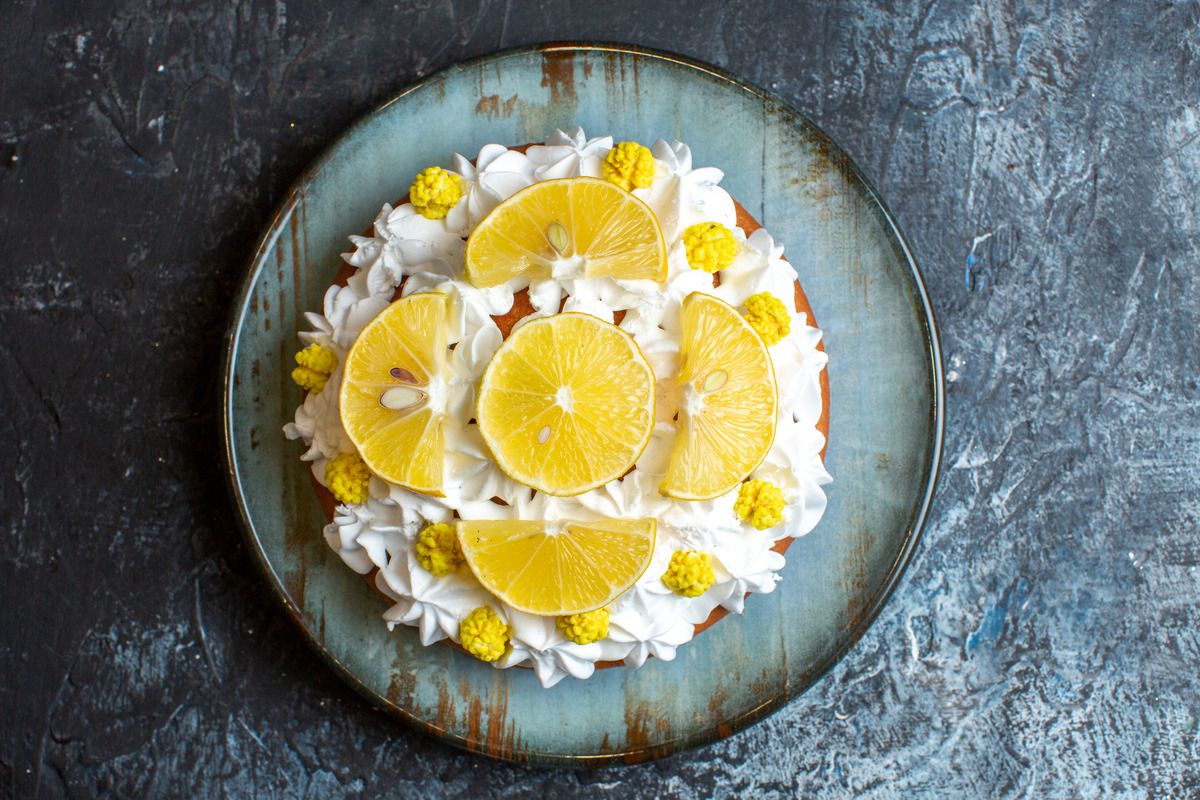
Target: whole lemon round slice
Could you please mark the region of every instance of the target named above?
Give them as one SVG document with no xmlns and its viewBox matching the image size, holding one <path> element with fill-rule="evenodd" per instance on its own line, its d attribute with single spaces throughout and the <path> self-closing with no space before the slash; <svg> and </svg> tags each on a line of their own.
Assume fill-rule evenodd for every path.
<svg viewBox="0 0 1200 800">
<path fill-rule="evenodd" d="M 369 469 L 383 479 L 418 492 L 442 496 L 444 448 L 444 420 L 447 396 L 446 365 L 447 341 L 447 295 L 440 293 L 419 293 L 395 301 L 362 330 L 346 358 L 339 398 L 340 415 L 344 428 Z"/>
<path fill-rule="evenodd" d="M 516 481 L 554 496 L 578 495 L 623 475 L 643 452 L 653 430 L 655 411 L 655 382 L 652 369 L 631 337 L 617 327 L 589 314 L 571 312 L 524 321 L 502 344 L 486 367 L 481 383 L 476 412 L 479 430 L 502 470 Z"/>
<path fill-rule="evenodd" d="M 485 588 L 516 610 L 542 616 L 579 614 L 606 606 L 638 581 L 650 562 L 655 545 L 656 521 L 652 518 L 602 520 L 598 522 L 499 520 L 459 521 L 457 526 L 460 543 L 468 564 Z"/>
<path fill-rule="evenodd" d="M 734 308 L 718 298 L 698 292 L 687 296 L 682 305 L 681 361 L 678 373 L 678 433 L 665 478 L 658 488 L 663 495 L 686 500 L 710 499 L 729 492 L 760 464 L 773 443 L 776 429 L 778 398 L 772 363 L 763 340 Z"/>
<path fill-rule="evenodd" d="M 605 180 L 586 177 L 547 180 L 523 189 L 495 208 L 472 232 L 466 245 L 465 262 L 467 277 L 473 285 L 483 288 L 498 285 L 518 275 L 538 279 L 575 277 L 666 280 L 667 253 L 661 228 L 652 210 L 635 196 Z"/>
</svg>

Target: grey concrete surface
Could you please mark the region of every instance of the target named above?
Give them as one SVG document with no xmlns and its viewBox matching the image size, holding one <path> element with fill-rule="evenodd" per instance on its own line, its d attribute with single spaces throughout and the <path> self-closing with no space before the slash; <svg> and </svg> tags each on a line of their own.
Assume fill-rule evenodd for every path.
<svg viewBox="0 0 1200 800">
<path fill-rule="evenodd" d="M 694 2 L 687 10 L 664 2 L 488 2 L 352 3 L 19 0 L 0 7 L 0 463 L 0 797 L 643 798 L 692 797 L 1200 797 L 1200 543 L 1200 333 L 1197 237 L 1200 209 L 1200 5 L 1195 2 Z M 306 163 L 354 119 L 429 71 L 506 46 L 564 39 L 626 41 L 680 52 L 722 66 L 776 92 L 827 129 L 878 186 L 913 244 L 938 315 L 949 383 L 945 466 L 930 521 L 912 566 L 878 622 L 836 669 L 779 714 L 716 745 L 641 766 L 582 772 L 526 769 L 453 750 L 372 710 L 322 666 L 272 601 L 242 542 L 223 486 L 219 418 L 221 340 L 234 291 L 275 204 Z"/>
</svg>

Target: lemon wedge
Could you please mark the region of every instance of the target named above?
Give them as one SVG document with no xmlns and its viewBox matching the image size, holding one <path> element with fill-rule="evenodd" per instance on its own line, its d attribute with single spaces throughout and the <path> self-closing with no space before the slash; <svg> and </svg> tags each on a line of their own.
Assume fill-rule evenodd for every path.
<svg viewBox="0 0 1200 800">
<path fill-rule="evenodd" d="M 652 518 L 602 520 L 598 522 L 498 520 L 459 521 L 457 525 L 460 543 L 467 562 L 483 586 L 514 609 L 539 616 L 559 616 L 583 613 L 606 606 L 637 582 L 650 563 L 655 543 L 656 521 Z"/>
<path fill-rule="evenodd" d="M 701 500 L 721 496 L 734 488 L 761 463 L 774 441 L 777 419 L 778 396 L 772 364 L 763 340 L 733 307 L 713 296 L 696 292 L 687 296 L 682 305 L 681 363 L 677 374 L 679 411 L 678 432 L 667 471 L 658 489 L 663 495 L 683 500 Z"/>
<path fill-rule="evenodd" d="M 441 293 L 417 293 L 394 302 L 369 323 L 358 336 L 346 358 L 339 398 L 339 411 L 344 428 L 368 468 L 383 479 L 418 492 L 442 496 L 444 449 L 444 422 L 446 406 L 447 296 Z"/>
<path fill-rule="evenodd" d="M 479 288 L 493 287 L 519 275 L 533 278 L 574 277 L 665 280 L 667 272 L 667 252 L 661 228 L 651 208 L 630 193 L 604 180 L 587 177 L 544 180 L 520 191 L 502 203 L 480 222 L 468 239 L 465 256 L 467 279 Z"/>
</svg>

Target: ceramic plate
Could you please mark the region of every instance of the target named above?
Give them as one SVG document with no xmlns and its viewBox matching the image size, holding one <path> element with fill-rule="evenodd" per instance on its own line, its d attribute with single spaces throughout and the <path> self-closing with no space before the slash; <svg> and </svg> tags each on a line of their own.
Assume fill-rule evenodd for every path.
<svg viewBox="0 0 1200 800">
<path fill-rule="evenodd" d="M 228 333 L 224 419 L 230 480 L 248 541 L 280 600 L 327 662 L 372 703 L 453 745 L 520 762 L 551 765 L 641 761 L 719 740 L 777 710 L 815 682 L 862 636 L 892 591 L 912 554 L 932 493 L 940 453 L 944 397 L 937 337 L 921 278 L 906 243 L 877 194 L 842 150 L 814 124 L 770 94 L 717 68 L 627 45 L 550 45 L 507 51 L 455 66 L 422 81 L 354 125 L 300 176 L 255 251 Z M 429 164 L 447 164 L 453 151 L 473 156 L 484 143 L 531 143 L 572 125 L 622 140 L 679 139 L 691 145 L 695 164 L 724 169 L 724 186 L 785 245 L 825 334 L 832 395 L 827 467 L 833 478 L 826 515 L 815 531 L 792 544 L 776 592 L 749 597 L 744 618 L 731 615 L 681 649 L 673 663 L 652 659 L 639 669 L 609 669 L 544 690 L 529 669 L 496 670 L 445 646 L 422 647 L 412 627 L 389 633 L 381 619 L 385 603 L 325 545 L 322 515 L 297 444 L 281 434 L 299 399 L 290 377 L 304 310 L 318 310 L 352 234 L 366 229 L 383 203 L 403 197 L 414 174 Z"/>
</svg>

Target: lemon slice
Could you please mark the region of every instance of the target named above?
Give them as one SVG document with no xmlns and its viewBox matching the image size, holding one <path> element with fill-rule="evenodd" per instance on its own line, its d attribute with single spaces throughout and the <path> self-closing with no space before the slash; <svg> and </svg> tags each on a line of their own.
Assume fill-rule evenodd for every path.
<svg viewBox="0 0 1200 800">
<path fill-rule="evenodd" d="M 578 495 L 623 475 L 644 451 L 654 426 L 655 382 L 652 369 L 631 337 L 615 326 L 588 314 L 572 312 L 526 320 L 505 340 L 486 367 L 481 383 L 476 412 L 479 430 L 503 471 L 520 483 L 555 496 Z"/>
<path fill-rule="evenodd" d="M 466 276 L 473 285 L 483 288 L 497 285 L 519 275 L 539 279 L 554 277 L 604 277 L 664 281 L 667 273 L 666 248 L 660 226 L 651 208 L 628 192 L 604 180 L 586 177 L 547 180 L 527 187 L 503 202 L 478 224 L 468 239 L 465 256 Z"/>
<path fill-rule="evenodd" d="M 339 398 L 340 417 L 346 432 L 369 469 L 383 479 L 418 492 L 442 496 L 444 444 L 444 419 L 446 402 L 447 296 L 441 293 L 419 293 L 395 301 L 362 330 L 346 358 Z"/>
<path fill-rule="evenodd" d="M 774 441 L 777 419 L 777 390 L 771 361 L 762 339 L 735 309 L 716 297 L 693 292 L 682 302 L 683 328 L 680 356 L 678 433 L 667 472 L 658 490 L 666 496 L 688 500 L 710 499 L 729 492 L 760 464 Z"/>
<path fill-rule="evenodd" d="M 588 612 L 608 605 L 640 579 L 650 562 L 655 545 L 656 521 L 652 518 L 612 519 L 597 522 L 500 520 L 460 521 L 457 526 L 460 544 L 469 565 L 484 587 L 516 610 L 542 616 L 559 616 Z"/>
</svg>

